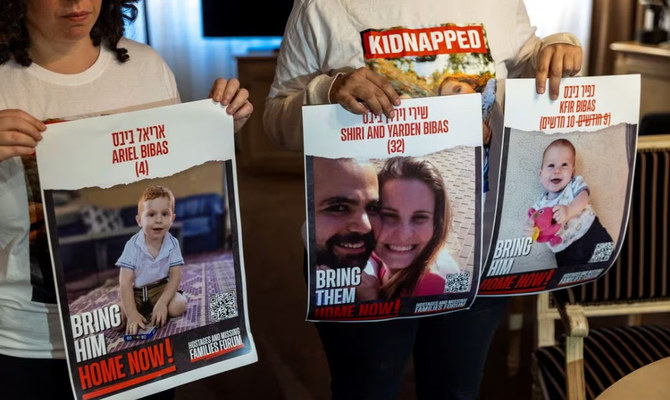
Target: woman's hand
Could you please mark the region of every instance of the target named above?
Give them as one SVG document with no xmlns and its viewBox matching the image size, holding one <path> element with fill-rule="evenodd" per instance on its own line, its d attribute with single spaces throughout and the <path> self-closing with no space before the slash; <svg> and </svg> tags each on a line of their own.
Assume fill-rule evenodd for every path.
<svg viewBox="0 0 670 400">
<path fill-rule="evenodd" d="M 0 161 L 16 156 L 29 155 L 34 153 L 36 145 L 42 138 L 42 132 L 47 128 L 42 122 L 31 115 L 23 111 L 14 109 L 0 110 Z"/>
<path fill-rule="evenodd" d="M 378 278 L 374 276 L 361 271 L 361 281 L 359 285 L 355 287 L 356 289 L 356 301 L 369 301 L 378 300 L 379 298 L 380 283 Z"/>
<path fill-rule="evenodd" d="M 355 114 L 364 114 L 371 112 L 378 116 L 383 114 L 388 118 L 393 118 L 394 114 L 394 106 L 400 105 L 400 98 L 386 78 L 373 72 L 364 66 L 352 72 L 338 76 L 334 81 L 330 90 L 329 99 L 332 104 L 337 103 L 341 105 L 347 110 Z"/>
<path fill-rule="evenodd" d="M 234 132 L 238 132 L 250 117 L 253 111 L 253 106 L 248 99 L 249 95 L 248 90 L 240 87 L 240 82 L 234 78 L 227 80 L 223 78 L 217 78 L 213 84 L 208 97 L 221 104 L 226 107 L 226 112 L 234 118 Z"/>
<path fill-rule="evenodd" d="M 547 78 L 549 78 L 549 91 L 551 100 L 556 100 L 559 94 L 560 80 L 562 77 L 575 75 L 581 70 L 583 53 L 580 46 L 568 44 L 555 44 L 547 46 L 540 52 L 536 74 L 536 90 L 539 95 L 545 92 Z"/>
</svg>

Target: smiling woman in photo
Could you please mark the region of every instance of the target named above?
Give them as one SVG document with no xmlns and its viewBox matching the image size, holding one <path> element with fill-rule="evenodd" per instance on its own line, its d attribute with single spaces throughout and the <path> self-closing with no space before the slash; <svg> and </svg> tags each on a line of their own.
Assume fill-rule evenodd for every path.
<svg viewBox="0 0 670 400">
<path fill-rule="evenodd" d="M 439 274 L 434 266 L 438 255 L 442 259 L 446 250 L 444 246 L 449 229 L 451 218 L 451 211 L 443 178 L 431 163 L 410 157 L 395 157 L 387 160 L 378 175 L 381 207 L 380 212 L 382 225 L 377 238 L 375 254 L 382 262 L 379 274 L 381 283 L 380 298 L 390 299 L 405 296 L 424 296 L 444 293 L 445 279 Z"/>
</svg>

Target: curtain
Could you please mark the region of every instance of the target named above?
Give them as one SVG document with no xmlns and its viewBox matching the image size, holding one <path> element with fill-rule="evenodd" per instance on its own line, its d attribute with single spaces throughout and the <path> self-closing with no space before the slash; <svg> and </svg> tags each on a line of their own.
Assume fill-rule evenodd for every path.
<svg viewBox="0 0 670 400">
<path fill-rule="evenodd" d="M 583 63 L 582 74 L 586 74 L 589 62 L 590 42 L 592 14 L 592 5 L 590 1 L 578 0 L 564 0 L 551 2 L 546 0 L 524 0 L 531 24 L 537 28 L 536 34 L 540 37 L 544 37 L 554 33 L 563 32 L 569 32 L 575 34 L 581 43 L 584 51 L 584 59 Z"/>
<path fill-rule="evenodd" d="M 593 0 L 593 7 L 592 30 L 590 45 L 591 50 L 589 57 L 589 75 L 607 75 L 613 73 L 614 61 L 614 54 L 609 47 L 613 42 L 634 40 L 636 32 L 636 11 L 638 8 L 638 0 Z"/>
<path fill-rule="evenodd" d="M 605 75 L 613 73 L 614 55 L 609 48 L 611 43 L 619 41 L 629 41 L 635 38 L 636 28 L 640 23 L 637 10 L 639 9 L 638 0 L 566 0 L 555 2 L 550 2 L 546 0 L 524 0 L 531 22 L 537 29 L 537 33 L 540 37 L 559 32 L 570 32 L 575 34 L 583 45 L 584 51 L 584 65 L 581 74 L 588 75 Z"/>
<path fill-rule="evenodd" d="M 201 0 L 145 0 L 148 18 L 148 40 L 150 45 L 163 57 L 174 73 L 182 101 L 191 101 L 205 98 L 214 80 L 219 77 L 229 78 L 237 76 L 236 56 L 245 54 L 256 49 L 265 50 L 269 48 L 278 48 L 281 41 L 280 37 L 252 38 L 203 38 L 202 33 Z M 245 18 L 249 16 L 220 15 L 222 24 L 229 18 Z"/>
</svg>

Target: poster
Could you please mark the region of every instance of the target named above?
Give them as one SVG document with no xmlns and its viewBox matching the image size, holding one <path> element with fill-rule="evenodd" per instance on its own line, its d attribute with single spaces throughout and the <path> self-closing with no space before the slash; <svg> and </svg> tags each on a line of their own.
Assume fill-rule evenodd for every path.
<svg viewBox="0 0 670 400">
<path fill-rule="evenodd" d="M 64 339 L 74 395 L 77 399 L 137 398 L 254 362 L 257 357 L 248 319 L 235 164 L 232 118 L 217 104 L 208 100 L 153 109 L 50 124 L 36 151 Z"/>
<path fill-rule="evenodd" d="M 354 115 L 338 105 L 303 106 L 308 264 L 308 320 L 329 321 L 365 321 L 430 315 L 469 307 L 476 293 L 481 255 L 482 134 L 481 97 L 478 93 L 466 95 L 403 100 L 392 119 L 372 114 Z"/>
<path fill-rule="evenodd" d="M 501 295 L 524 294 L 567 287 L 596 279 L 606 273 L 616 259 L 621 247 L 628 217 L 635 159 L 640 97 L 640 79 L 638 75 L 563 78 L 557 100 L 551 101 L 547 95 L 535 95 L 535 79 L 506 80 L 506 89 L 504 144 L 493 238 L 479 288 L 479 295 Z"/>
<path fill-rule="evenodd" d="M 447 96 L 474 93 L 481 93 L 481 127 L 484 154 L 482 170 L 483 176 L 482 187 L 483 193 L 484 227 L 482 241 L 486 253 L 491 242 L 491 235 L 493 222 L 498 191 L 497 186 L 502 147 L 501 141 L 492 135 L 492 131 L 502 125 L 501 98 L 495 95 L 502 85 L 496 78 L 495 62 L 490 49 L 486 27 L 480 23 L 459 24 L 446 22 L 438 25 L 378 27 L 360 33 L 365 63 L 370 70 L 385 77 L 402 98 L 437 96 Z"/>
</svg>

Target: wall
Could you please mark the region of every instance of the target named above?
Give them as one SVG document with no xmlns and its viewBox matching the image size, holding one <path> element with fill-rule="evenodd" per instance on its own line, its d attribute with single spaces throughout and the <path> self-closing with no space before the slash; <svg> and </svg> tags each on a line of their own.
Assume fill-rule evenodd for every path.
<svg viewBox="0 0 670 400">
<path fill-rule="evenodd" d="M 224 169 L 222 162 L 209 162 L 166 178 L 148 179 L 126 185 L 119 185 L 115 187 L 106 189 L 94 188 L 85 189 L 80 192 L 82 201 L 105 208 L 117 208 L 135 204 L 144 188 L 153 184 L 160 184 L 171 189 L 176 198 L 197 194 L 217 192 L 223 195 Z"/>
<path fill-rule="evenodd" d="M 206 98 L 215 79 L 219 77 L 229 78 L 237 76 L 236 57 L 257 49 L 278 48 L 281 41 L 280 37 L 250 38 L 203 38 L 202 32 L 201 0 L 151 0 L 146 2 L 148 14 L 149 42 L 165 60 L 175 74 L 182 101 L 191 101 Z M 222 23 L 228 18 L 250 18 L 247 16 L 221 15 Z"/>
</svg>

